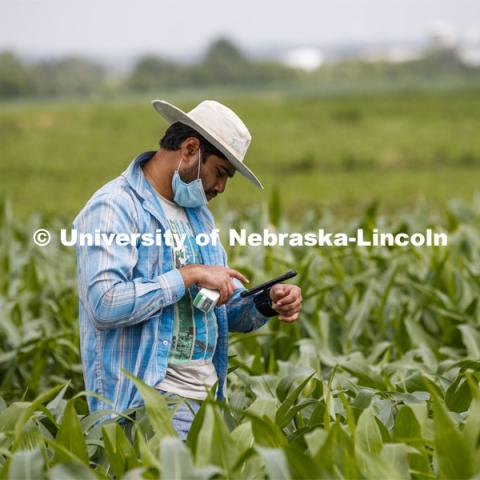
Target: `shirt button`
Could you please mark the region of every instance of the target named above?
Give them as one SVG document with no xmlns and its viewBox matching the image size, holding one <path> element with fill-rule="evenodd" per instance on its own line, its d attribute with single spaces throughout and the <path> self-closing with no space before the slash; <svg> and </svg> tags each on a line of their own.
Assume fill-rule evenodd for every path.
<svg viewBox="0 0 480 480">
<path fill-rule="evenodd" d="M 166 340 L 164 340 L 163 343 L 165 346 L 168 345 L 169 342 Z"/>
</svg>

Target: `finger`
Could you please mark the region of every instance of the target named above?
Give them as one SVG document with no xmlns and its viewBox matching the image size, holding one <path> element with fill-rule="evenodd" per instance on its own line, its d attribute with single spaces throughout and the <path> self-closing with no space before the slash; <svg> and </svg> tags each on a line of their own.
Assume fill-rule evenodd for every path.
<svg viewBox="0 0 480 480">
<path fill-rule="evenodd" d="M 298 313 L 295 314 L 290 316 L 287 316 L 281 315 L 277 318 L 280 320 L 287 323 L 291 323 L 296 321 L 298 317 Z"/>
<path fill-rule="evenodd" d="M 272 302 L 272 307 L 274 303 L 276 307 L 281 308 L 294 308 L 294 306 L 302 305 L 301 304 L 302 300 L 295 296 L 292 300 L 289 295 L 288 297 L 283 298 L 278 301 L 277 302 Z"/>
<path fill-rule="evenodd" d="M 294 302 L 297 298 L 297 295 L 295 291 L 290 291 L 283 296 L 276 300 L 276 303 L 278 306 L 287 305 Z"/>
<path fill-rule="evenodd" d="M 223 305 L 226 302 L 227 298 L 227 290 L 226 285 L 222 285 L 222 286 L 219 291 L 220 291 L 220 294 L 219 305 Z"/>
<path fill-rule="evenodd" d="M 301 307 L 301 302 L 297 301 L 296 301 L 292 303 L 291 304 L 278 306 L 276 304 L 275 309 L 283 314 L 284 312 L 291 311 L 300 311 Z M 272 306 L 273 308 L 273 303 Z"/>
<path fill-rule="evenodd" d="M 228 294 L 227 302 L 229 301 L 233 294 L 235 289 L 232 283 L 229 278 L 229 281 L 227 283 L 227 296 Z"/>
<path fill-rule="evenodd" d="M 284 317 L 293 316 L 291 315 L 298 314 L 301 310 L 298 308 L 293 308 L 295 309 L 278 310 L 279 315 L 283 316 Z"/>
<path fill-rule="evenodd" d="M 270 290 L 270 296 L 271 300 L 276 302 L 280 299 L 286 294 L 287 290 L 287 286 L 282 284 L 275 284 Z"/>
<path fill-rule="evenodd" d="M 301 309 L 301 303 L 302 302 L 298 301 L 288 305 L 276 306 L 272 304 L 272 308 L 273 308 L 283 315 L 285 315 L 291 312 L 290 314 L 292 314 L 300 311 Z"/>
<path fill-rule="evenodd" d="M 228 298 L 227 302 L 232 297 L 234 293 L 236 288 L 231 278 L 232 277 L 228 277 L 228 283 L 227 281 L 228 287 Z"/>
<path fill-rule="evenodd" d="M 233 269 L 227 269 L 227 272 L 231 277 L 236 278 L 242 282 L 243 283 L 250 283 L 250 282 L 244 275 L 237 271 Z"/>
</svg>

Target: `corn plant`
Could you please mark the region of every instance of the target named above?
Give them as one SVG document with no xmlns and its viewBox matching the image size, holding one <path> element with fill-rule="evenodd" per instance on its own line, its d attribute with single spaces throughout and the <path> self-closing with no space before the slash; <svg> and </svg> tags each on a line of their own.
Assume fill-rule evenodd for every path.
<svg viewBox="0 0 480 480">
<path fill-rule="evenodd" d="M 408 232 L 422 231 L 429 227 L 449 234 L 447 247 L 366 247 L 271 247 L 227 248 L 231 264 L 257 283 L 295 267 L 304 300 L 303 310 L 296 324 L 285 324 L 274 318 L 256 332 L 230 335 L 228 401 L 214 401 L 214 387 L 197 413 L 185 444 L 177 437 L 170 420 L 175 409 L 139 378 L 130 377 L 141 393 L 145 405 L 102 422 L 106 412 L 89 413 L 82 379 L 78 343 L 74 252 L 55 244 L 40 250 L 31 245 L 30 233 L 46 223 L 53 229 L 60 228 L 63 219 L 35 217 L 27 227 L 17 223 L 6 205 L 0 219 L 0 315 L 0 478 L 164 478 L 307 479 L 386 478 L 399 479 L 476 478 L 480 473 L 480 340 L 478 306 L 480 235 L 480 204 L 468 205 L 453 202 L 443 214 L 431 215 L 420 208 L 390 221 L 378 214 L 376 204 L 349 222 L 309 212 L 293 221 L 284 216 L 277 194 L 269 204 L 244 213 L 222 212 L 220 228 L 223 235 L 230 228 L 245 228 L 253 233 L 267 227 L 281 231 L 313 231 L 321 227 L 329 231 L 353 232 L 358 228 Z"/>
</svg>

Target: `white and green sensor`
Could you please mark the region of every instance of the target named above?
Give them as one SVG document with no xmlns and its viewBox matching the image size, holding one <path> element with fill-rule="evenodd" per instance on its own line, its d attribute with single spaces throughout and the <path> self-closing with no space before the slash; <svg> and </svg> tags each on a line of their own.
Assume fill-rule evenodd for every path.
<svg viewBox="0 0 480 480">
<path fill-rule="evenodd" d="M 193 305 L 198 309 L 206 313 L 207 313 L 213 310 L 217 304 L 220 297 L 220 294 L 218 290 L 214 290 L 206 288 L 201 288 L 193 301 Z"/>
</svg>

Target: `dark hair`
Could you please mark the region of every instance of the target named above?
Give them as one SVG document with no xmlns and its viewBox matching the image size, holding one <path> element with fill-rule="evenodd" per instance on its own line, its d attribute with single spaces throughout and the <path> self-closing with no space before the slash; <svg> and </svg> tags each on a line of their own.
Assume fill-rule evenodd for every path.
<svg viewBox="0 0 480 480">
<path fill-rule="evenodd" d="M 194 137 L 199 140 L 202 157 L 202 163 L 205 163 L 210 155 L 214 155 L 223 159 L 227 159 L 223 153 L 209 142 L 195 130 L 189 126 L 179 122 L 175 122 L 168 128 L 159 143 L 160 147 L 171 151 L 178 150 L 184 140 L 190 137 Z"/>
</svg>

